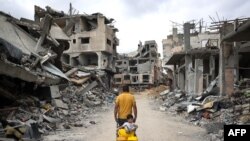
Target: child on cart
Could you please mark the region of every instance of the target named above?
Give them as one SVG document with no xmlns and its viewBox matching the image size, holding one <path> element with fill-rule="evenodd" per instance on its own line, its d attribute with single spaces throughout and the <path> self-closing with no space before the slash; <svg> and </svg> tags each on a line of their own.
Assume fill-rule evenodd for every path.
<svg viewBox="0 0 250 141">
<path fill-rule="evenodd" d="M 139 126 L 135 124 L 134 121 L 133 115 L 129 114 L 127 117 L 127 122 L 125 122 L 122 126 L 118 127 L 117 131 L 118 130 L 123 128 L 127 131 L 125 132 L 128 133 L 135 132 L 138 127 Z"/>
</svg>

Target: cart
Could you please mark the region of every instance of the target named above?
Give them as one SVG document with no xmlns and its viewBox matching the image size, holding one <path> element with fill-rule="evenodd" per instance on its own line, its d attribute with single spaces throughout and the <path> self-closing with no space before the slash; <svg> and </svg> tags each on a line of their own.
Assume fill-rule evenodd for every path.
<svg viewBox="0 0 250 141">
<path fill-rule="evenodd" d="M 116 141 L 138 141 L 138 139 L 136 135 L 135 136 L 135 132 L 127 133 L 125 129 L 119 129 L 117 132 L 117 137 Z"/>
</svg>

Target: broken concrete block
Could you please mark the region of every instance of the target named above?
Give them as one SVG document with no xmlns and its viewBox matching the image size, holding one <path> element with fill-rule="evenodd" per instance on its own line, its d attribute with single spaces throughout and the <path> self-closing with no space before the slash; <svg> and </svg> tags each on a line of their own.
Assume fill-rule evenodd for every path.
<svg viewBox="0 0 250 141">
<path fill-rule="evenodd" d="M 245 110 L 241 113 L 244 115 L 249 114 L 250 113 L 249 110 Z"/>
<path fill-rule="evenodd" d="M 250 114 L 246 114 L 248 115 L 242 115 L 239 117 L 239 121 L 242 123 L 246 123 L 250 121 Z"/>
<path fill-rule="evenodd" d="M 52 104 L 53 102 L 54 106 L 59 107 L 57 108 L 68 109 L 68 105 L 63 102 L 62 100 L 58 99 L 53 99 Z"/>
<path fill-rule="evenodd" d="M 92 124 L 96 124 L 96 122 L 95 121 L 91 121 L 88 123 Z"/>
<path fill-rule="evenodd" d="M 97 106 L 101 104 L 101 101 L 100 100 L 92 101 L 91 101 L 86 98 L 83 99 L 85 100 L 83 100 L 85 105 L 88 107 L 90 107 Z"/>
<path fill-rule="evenodd" d="M 235 111 L 241 111 L 242 110 L 242 106 L 240 105 L 236 105 L 234 108 Z"/>
<path fill-rule="evenodd" d="M 60 98 L 61 97 L 58 85 L 53 85 L 55 86 L 50 86 L 51 98 L 54 98 L 52 99 L 56 98 Z"/>
<path fill-rule="evenodd" d="M 66 129 L 70 129 L 71 128 L 69 124 L 66 123 L 62 126 Z"/>
<path fill-rule="evenodd" d="M 199 108 L 201 106 L 193 105 L 188 105 L 187 108 L 187 112 L 190 113 L 196 110 L 196 108 Z"/>
<path fill-rule="evenodd" d="M 65 75 L 69 77 L 71 75 L 77 71 L 78 71 L 78 68 L 72 68 L 72 69 L 66 72 Z"/>
<path fill-rule="evenodd" d="M 89 100 L 95 100 L 96 98 L 96 96 L 92 94 L 88 94 L 87 97 Z"/>
<path fill-rule="evenodd" d="M 90 77 L 86 77 L 78 79 L 72 78 L 70 78 L 70 81 L 78 85 L 80 85 L 84 83 L 89 80 Z"/>
<path fill-rule="evenodd" d="M 69 112 L 66 110 L 62 110 L 62 111 L 65 116 L 69 115 Z"/>
<path fill-rule="evenodd" d="M 170 90 L 168 89 L 160 93 L 161 96 L 168 94 Z"/>
<path fill-rule="evenodd" d="M 83 77 L 87 77 L 91 75 L 92 74 L 80 71 L 77 71 L 77 74 L 76 75 L 81 78 Z"/>
<path fill-rule="evenodd" d="M 73 125 L 76 127 L 83 127 L 83 123 L 79 122 L 78 122 Z"/>
<path fill-rule="evenodd" d="M 99 84 L 95 81 L 92 82 L 92 83 L 88 85 L 77 93 L 81 94 L 84 94 L 92 89 L 98 85 Z"/>
<path fill-rule="evenodd" d="M 159 111 L 166 111 L 166 107 L 161 106 L 159 109 L 161 110 Z"/>
<path fill-rule="evenodd" d="M 183 94 L 181 93 L 176 93 L 175 96 L 177 98 L 181 98 Z"/>
<path fill-rule="evenodd" d="M 43 118 L 47 121 L 51 123 L 55 123 L 60 122 L 60 119 L 53 118 L 45 115 L 43 115 Z"/>
<path fill-rule="evenodd" d="M 250 108 L 250 104 L 244 104 L 243 103 L 242 108 L 247 109 L 249 109 Z"/>
</svg>

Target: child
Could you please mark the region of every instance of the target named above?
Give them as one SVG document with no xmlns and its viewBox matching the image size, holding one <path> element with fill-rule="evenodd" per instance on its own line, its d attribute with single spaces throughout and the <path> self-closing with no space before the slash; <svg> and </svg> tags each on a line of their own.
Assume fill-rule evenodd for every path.
<svg viewBox="0 0 250 141">
<path fill-rule="evenodd" d="M 130 113 L 127 117 L 127 122 L 125 122 L 122 126 L 118 127 L 118 130 L 124 128 L 125 128 L 126 132 L 129 133 L 133 132 L 139 127 L 134 123 L 134 119 L 132 115 Z"/>
</svg>

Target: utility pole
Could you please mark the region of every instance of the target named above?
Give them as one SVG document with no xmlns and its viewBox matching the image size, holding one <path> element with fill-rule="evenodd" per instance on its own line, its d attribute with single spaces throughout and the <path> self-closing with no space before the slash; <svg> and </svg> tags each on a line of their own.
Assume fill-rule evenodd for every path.
<svg viewBox="0 0 250 141">
<path fill-rule="evenodd" d="M 71 17 L 72 15 L 72 4 L 70 2 L 70 8 L 69 11 Z"/>
</svg>

